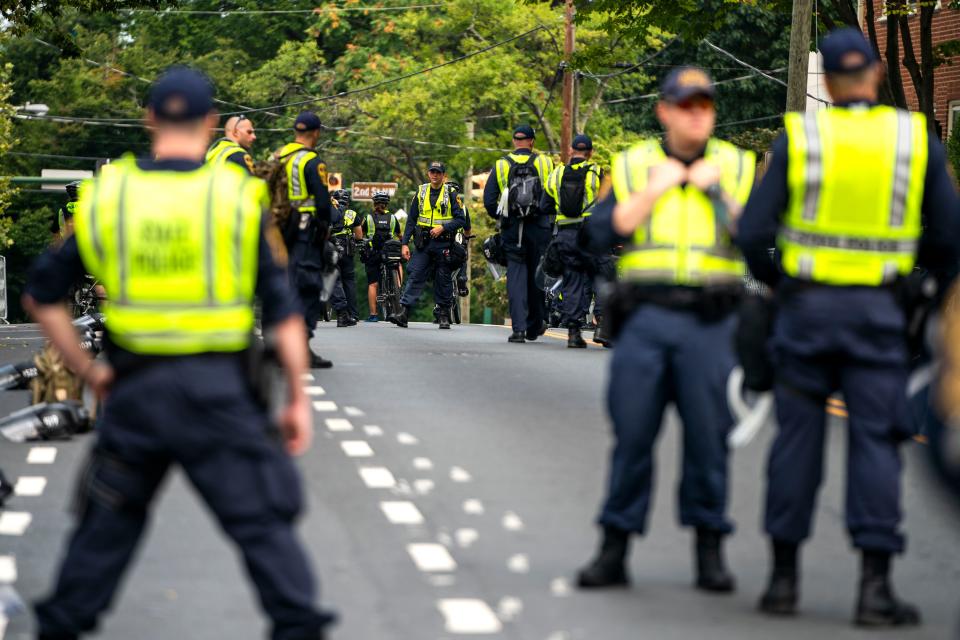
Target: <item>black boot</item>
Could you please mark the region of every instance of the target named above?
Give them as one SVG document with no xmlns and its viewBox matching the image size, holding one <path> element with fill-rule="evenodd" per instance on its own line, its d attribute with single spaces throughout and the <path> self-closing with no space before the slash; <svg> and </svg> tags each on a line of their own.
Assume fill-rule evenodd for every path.
<svg viewBox="0 0 960 640">
<path fill-rule="evenodd" d="M 604 329 L 603 317 L 596 317 L 597 326 L 594 332 L 593 340 L 605 348 L 612 348 L 612 342 L 607 335 Z"/>
<path fill-rule="evenodd" d="M 542 322 L 539 328 L 532 329 L 528 329 L 525 333 L 525 337 L 527 341 L 534 341 L 540 336 L 544 335 L 549 326 L 547 322 Z"/>
<path fill-rule="evenodd" d="M 449 308 L 445 307 L 441 307 L 439 313 L 438 319 L 439 329 L 444 329 L 449 330 L 451 327 L 450 317 L 450 313 Z"/>
<path fill-rule="evenodd" d="M 408 316 L 409 310 L 407 306 L 403 306 L 400 312 L 394 315 L 388 316 L 388 320 L 392 323 L 399 327 L 407 328 L 408 324 Z"/>
<path fill-rule="evenodd" d="M 13 494 L 14 488 L 4 475 L 2 471 L 0 471 L 0 507 L 4 506 L 5 501 Z"/>
<path fill-rule="evenodd" d="M 351 321 L 353 319 L 344 314 L 342 314 L 337 316 L 337 327 L 349 327 L 354 325 Z"/>
<path fill-rule="evenodd" d="M 327 369 L 332 368 L 333 364 L 331 361 L 325 359 L 311 350 L 309 353 L 309 368 L 314 369 Z"/>
<path fill-rule="evenodd" d="M 773 540 L 772 544 L 773 552 L 773 568 L 768 586 L 758 605 L 759 610 L 767 614 L 785 616 L 795 614 L 799 595 L 798 584 L 799 580 L 798 559 L 798 544 L 789 542 Z"/>
<path fill-rule="evenodd" d="M 582 337 L 580 328 L 574 325 L 568 325 L 568 335 L 567 348 L 586 348 L 587 344 Z"/>
<path fill-rule="evenodd" d="M 522 332 L 512 332 L 508 338 L 508 342 L 513 343 L 525 343 L 526 339 L 525 338 L 525 334 Z"/>
<path fill-rule="evenodd" d="M 921 624 L 920 614 L 916 607 L 898 599 L 894 593 L 889 576 L 890 552 L 863 550 L 862 566 L 858 600 L 855 616 L 855 624 L 859 626 L 884 627 L 893 626 L 913 626 Z"/>
<path fill-rule="evenodd" d="M 725 567 L 722 551 L 723 534 L 717 531 L 704 528 L 697 528 L 695 542 L 695 552 L 697 572 L 696 587 L 702 590 L 720 593 L 729 593 L 735 589 L 735 580 Z"/>
<path fill-rule="evenodd" d="M 582 569 L 578 574 L 577 584 L 581 589 L 625 586 L 629 584 L 625 565 L 629 540 L 629 532 L 609 526 L 604 526 L 602 543 L 599 552 L 589 565 Z"/>
</svg>

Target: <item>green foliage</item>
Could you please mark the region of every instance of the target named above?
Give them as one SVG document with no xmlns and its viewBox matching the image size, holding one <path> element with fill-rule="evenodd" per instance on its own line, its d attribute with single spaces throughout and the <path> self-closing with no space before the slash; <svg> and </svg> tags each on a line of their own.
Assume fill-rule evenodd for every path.
<svg viewBox="0 0 960 640">
<path fill-rule="evenodd" d="M 955 184 L 960 178 L 960 126 L 954 125 L 950 136 L 946 144 L 947 155 Z"/>
<path fill-rule="evenodd" d="M 13 66 L 8 63 L 0 66 L 0 157 L 7 155 L 17 142 L 13 129 L 14 109 L 10 102 L 12 91 L 11 77 Z M 0 177 L 0 251 L 6 250 L 14 241 L 11 231 L 12 222 L 6 213 L 16 192 L 8 177 Z"/>
<path fill-rule="evenodd" d="M 9 317 L 13 322 L 26 320 L 26 316 L 20 305 L 20 299 L 30 264 L 53 240 L 51 226 L 56 212 L 50 207 L 33 208 L 12 210 L 13 222 L 9 232 L 12 243 L 6 248 L 4 255 L 7 261 L 7 289 Z"/>
</svg>

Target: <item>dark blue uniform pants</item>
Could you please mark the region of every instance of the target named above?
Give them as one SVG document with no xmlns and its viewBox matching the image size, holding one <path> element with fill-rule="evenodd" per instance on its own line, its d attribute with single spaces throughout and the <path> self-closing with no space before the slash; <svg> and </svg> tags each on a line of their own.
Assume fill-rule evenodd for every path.
<svg viewBox="0 0 960 640">
<path fill-rule="evenodd" d="M 403 306 L 411 307 L 416 304 L 425 287 L 428 278 L 432 275 L 434 280 L 434 302 L 441 307 L 448 308 L 453 305 L 453 295 L 452 272 L 444 257 L 443 253 L 449 246 L 449 241 L 442 241 L 430 240 L 424 250 L 416 250 L 407 265 L 407 277 L 401 300 Z"/>
<path fill-rule="evenodd" d="M 510 316 L 514 332 L 534 331 L 539 332 L 546 317 L 546 305 L 544 291 L 536 285 L 535 277 L 537 268 L 550 239 L 550 228 L 546 219 L 533 218 L 522 223 L 516 220 L 503 224 L 502 233 L 508 263 L 507 267 L 506 282 Z"/>
<path fill-rule="evenodd" d="M 357 318 L 359 314 L 357 306 L 356 291 L 356 273 L 354 255 L 341 255 L 338 265 L 340 274 L 331 296 L 331 304 L 338 315 L 345 314 L 353 318 Z"/>
<path fill-rule="evenodd" d="M 226 356 L 195 356 L 152 365 L 117 381 L 106 403 L 96 443 L 78 490 L 78 526 L 72 534 L 53 594 L 36 608 L 40 633 L 64 638 L 94 629 L 100 614 L 110 606 L 121 578 L 146 527 L 151 503 L 169 468 L 179 465 L 229 538 L 239 547 L 248 573 L 258 592 L 261 604 L 271 618 L 273 640 L 315 639 L 333 617 L 315 608 L 316 588 L 308 560 L 292 528 L 303 504 L 298 471 L 279 443 L 266 434 L 267 419 L 246 390 L 242 358 Z"/>
<path fill-rule="evenodd" d="M 608 392 L 608 407 L 612 419 L 616 443 L 612 454 L 608 494 L 599 519 L 600 524 L 638 533 L 645 533 L 653 483 L 654 458 L 653 453 L 666 405 L 675 402 L 683 424 L 683 451 L 682 476 L 679 488 L 679 520 L 683 526 L 703 527 L 726 533 L 732 531 L 732 525 L 726 516 L 727 496 L 727 436 L 732 424 L 725 393 L 726 381 L 734 365 L 733 336 L 735 320 L 732 316 L 718 322 L 704 323 L 696 314 L 647 304 L 635 311 L 624 326 L 613 354 Z"/>
<path fill-rule="evenodd" d="M 291 253 L 288 268 L 291 280 L 291 287 L 296 293 L 304 316 L 308 337 L 313 338 L 317 323 L 323 315 L 323 305 L 320 301 L 322 281 L 320 250 L 299 239 L 295 244 Z"/>
<path fill-rule="evenodd" d="M 562 297 L 561 308 L 561 326 L 574 325 L 579 328 L 589 310 L 593 289 L 591 281 L 592 277 L 591 258 L 578 247 L 577 240 L 580 225 L 560 227 L 554 239 L 559 249 L 559 254 L 564 266 L 563 281 L 560 288 Z"/>
<path fill-rule="evenodd" d="M 855 547 L 900 553 L 904 547 L 904 538 L 898 531 L 900 519 L 900 443 L 915 433 L 906 400 L 907 362 L 904 315 L 891 291 L 881 289 L 813 287 L 788 296 L 781 295 L 772 346 L 779 381 L 775 389 L 779 430 L 769 455 L 765 529 L 772 538 L 799 543 L 810 536 L 818 489 L 822 481 L 826 421 L 825 400 L 832 392 L 841 391 L 849 413 L 846 496 L 846 523 Z"/>
</svg>

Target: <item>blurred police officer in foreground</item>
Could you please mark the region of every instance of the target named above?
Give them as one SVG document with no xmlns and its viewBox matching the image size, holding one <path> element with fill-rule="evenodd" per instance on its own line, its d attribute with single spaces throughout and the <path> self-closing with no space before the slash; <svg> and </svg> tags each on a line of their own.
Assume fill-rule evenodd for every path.
<svg viewBox="0 0 960 640">
<path fill-rule="evenodd" d="M 529 125 L 520 125 L 513 132 L 514 151 L 497 161 L 485 185 L 483 197 L 484 206 L 489 215 L 498 221 L 508 261 L 507 270 L 507 289 L 509 308 L 513 331 L 507 341 L 515 343 L 536 340 L 547 328 L 544 292 L 535 282 L 536 271 L 550 238 L 552 224 L 548 213 L 540 209 L 543 188 L 553 167 L 552 158 L 534 152 L 535 132 Z"/>
<path fill-rule="evenodd" d="M 108 607 L 145 528 L 151 502 L 171 466 L 179 465 L 240 551 L 272 624 L 273 639 L 321 638 L 332 617 L 315 607 L 316 590 L 309 562 L 295 536 L 292 523 L 302 507 L 300 479 L 289 455 L 306 452 L 312 439 L 311 412 L 299 378 L 306 369 L 303 322 L 296 310 L 283 269 L 275 262 L 266 239 L 266 186 L 232 165 L 202 164 L 216 114 L 212 109 L 212 87 L 202 74 L 182 67 L 169 70 L 151 87 L 146 118 L 153 139 L 151 159 L 135 160 L 131 155 L 104 168 L 100 176 L 84 186 L 75 220 L 75 233 L 60 250 L 42 255 L 30 275 L 23 302 L 65 358 L 105 402 L 90 461 L 78 492 L 78 525 L 72 535 L 52 596 L 36 606 L 40 639 L 68 640 L 95 629 L 100 614 Z M 254 399 L 245 364 L 254 326 L 254 297 L 261 299 L 263 324 L 273 329 L 290 394 L 274 435 L 264 408 Z M 113 296 L 105 303 L 108 363 L 93 360 L 79 347 L 62 299 L 70 284 L 86 270 L 105 283 Z"/>
<path fill-rule="evenodd" d="M 439 329 L 450 329 L 450 309 L 454 298 L 451 267 L 447 258 L 456 233 L 465 225 L 464 213 L 454 192 L 445 184 L 446 170 L 442 162 L 432 162 L 428 169 L 428 183 L 420 185 L 410 204 L 408 221 L 402 237 L 402 254 L 404 259 L 409 261 L 407 278 L 401 299 L 402 311 L 388 320 L 404 328 L 408 325 L 409 312 L 419 298 L 430 275 L 434 277 L 434 303 L 439 306 Z M 418 253 L 412 258 L 409 247 L 412 236 Z"/>
<path fill-rule="evenodd" d="M 663 142 L 648 140 L 617 156 L 612 163 L 612 192 L 602 196 L 586 226 L 594 253 L 607 253 L 616 243 L 626 244 L 618 266 L 622 282 L 606 313 L 620 316 L 611 323 L 619 329 L 612 360 L 608 400 L 616 441 L 612 455 L 608 493 L 599 518 L 604 535 L 598 556 L 578 574 L 580 587 L 620 586 L 629 582 L 625 566 L 630 535 L 645 533 L 652 489 L 653 451 L 667 402 L 675 402 L 683 425 L 683 461 L 679 495 L 680 523 L 696 529 L 697 588 L 724 593 L 734 589 L 734 579 L 725 568 L 721 550 L 722 538 L 734 529 L 727 516 L 727 435 L 732 423 L 725 396 L 725 382 L 735 363 L 732 345 L 735 318 L 733 312 L 740 296 L 744 266 L 731 243 L 731 226 L 753 186 L 755 155 L 711 137 L 715 121 L 714 88 L 705 71 L 686 66 L 673 71 L 664 81 L 656 113 L 666 132 Z"/>
<path fill-rule="evenodd" d="M 229 117 L 224 126 L 224 137 L 217 140 L 211 145 L 206 154 L 206 161 L 214 163 L 223 162 L 232 162 L 245 169 L 248 173 L 253 174 L 254 166 L 250 151 L 256 139 L 253 123 L 244 115 Z"/>
<path fill-rule="evenodd" d="M 571 146 L 569 162 L 554 169 L 549 176 L 545 186 L 541 210 L 556 215 L 557 232 L 554 239 L 563 265 L 563 281 L 560 288 L 562 298 L 561 307 L 561 325 L 568 328 L 568 348 L 587 348 L 581 334 L 581 326 L 589 311 L 593 288 L 589 283 L 594 273 L 593 258 L 579 247 L 578 238 L 585 219 L 590 216 L 589 208 L 595 203 L 599 190 L 602 177 L 602 168 L 589 160 L 593 154 L 592 139 L 582 134 L 574 137 Z M 598 296 L 598 307 L 595 311 L 595 316 L 603 316 Z"/>
<path fill-rule="evenodd" d="M 837 107 L 806 114 L 787 114 L 785 134 L 774 143 L 771 166 L 743 212 L 738 240 L 754 276 L 776 289 L 777 316 L 772 339 L 779 432 L 769 455 L 765 529 L 772 541 L 772 577 L 760 608 L 774 614 L 794 614 L 798 598 L 798 546 L 809 536 L 822 472 L 826 419 L 824 404 L 828 395 L 841 390 L 849 411 L 846 522 L 854 546 L 862 552 L 862 573 L 855 622 L 867 625 L 917 624 L 918 611 L 894 597 L 889 581 L 890 557 L 905 550 L 900 530 L 900 443 L 912 435 L 905 403 L 908 355 L 906 318 L 912 297 L 906 277 L 919 265 L 944 284 L 958 257 L 958 216 L 956 196 L 946 171 L 944 149 L 929 133 L 925 117 L 876 104 L 883 70 L 861 32 L 846 28 L 832 34 L 821 44 L 828 91 Z M 775 243 L 779 250 L 777 264 L 770 260 L 767 252 Z"/>
<path fill-rule="evenodd" d="M 331 238 L 337 248 L 339 256 L 337 264 L 339 271 L 339 276 L 331 297 L 331 303 L 337 314 L 337 327 L 355 326 L 358 322 L 358 314 L 356 294 L 354 240 L 359 240 L 363 238 L 362 228 L 363 220 L 356 211 L 350 208 L 351 195 L 348 190 L 340 189 L 333 192 L 333 201 L 337 203 L 331 230 Z"/>
<path fill-rule="evenodd" d="M 321 126 L 320 118 L 313 112 L 306 111 L 299 113 L 294 125 L 295 141 L 283 146 L 275 155 L 285 164 L 287 180 L 288 196 L 295 219 L 299 221 L 289 254 L 290 260 L 288 268 L 293 286 L 302 305 L 309 340 L 313 338 L 316 326 L 323 312 L 320 296 L 322 287 L 322 273 L 325 262 L 325 249 L 331 218 L 331 206 L 327 183 L 327 172 L 326 165 L 314 149 L 319 139 Z M 332 363 L 310 350 L 310 368 L 330 368 Z"/>
</svg>

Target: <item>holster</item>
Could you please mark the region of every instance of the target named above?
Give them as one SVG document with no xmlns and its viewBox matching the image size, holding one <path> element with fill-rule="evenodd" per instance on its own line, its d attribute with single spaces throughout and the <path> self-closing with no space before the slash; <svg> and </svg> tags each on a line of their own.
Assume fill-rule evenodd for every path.
<svg viewBox="0 0 960 640">
<path fill-rule="evenodd" d="M 609 334 L 615 341 L 629 317 L 642 305 L 651 304 L 678 311 L 688 311 L 697 314 L 702 321 L 709 323 L 721 321 L 736 309 L 743 295 L 738 287 L 697 290 L 693 289 L 686 290 L 679 287 L 651 287 L 619 281 L 613 284 L 605 301 L 605 329 L 609 329 Z"/>
<path fill-rule="evenodd" d="M 279 412 L 282 401 L 283 374 L 274 338 L 268 334 L 265 338 L 252 337 L 250 344 L 245 353 L 247 378 L 250 390 L 256 402 L 270 418 L 268 432 L 273 437 L 280 438 L 279 428 L 273 419 Z"/>
<path fill-rule="evenodd" d="M 428 243 L 430 238 L 429 233 L 430 227 L 417 226 L 414 230 L 414 244 L 417 250 L 420 251 L 424 250 Z"/>
</svg>

